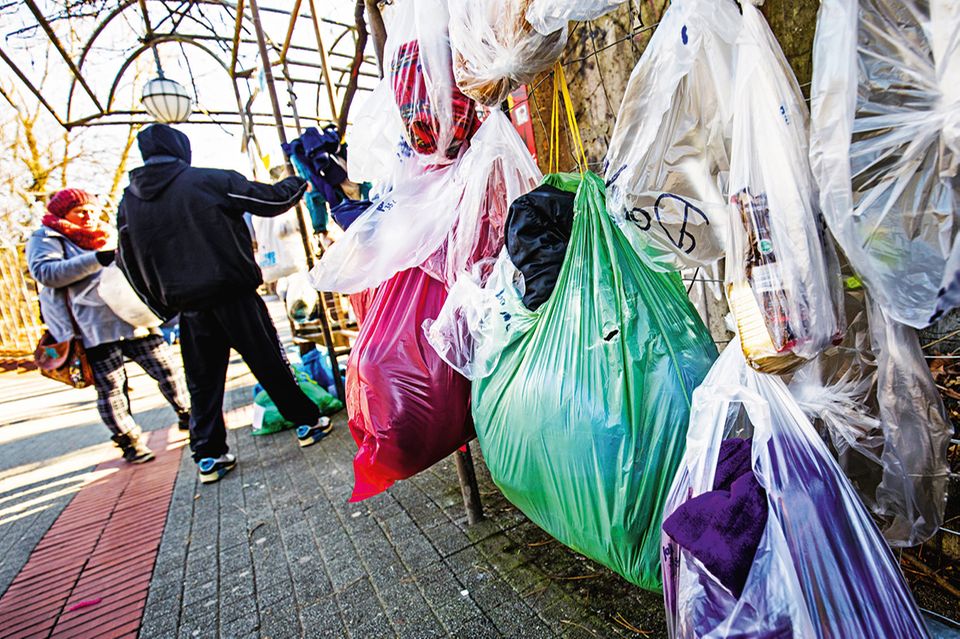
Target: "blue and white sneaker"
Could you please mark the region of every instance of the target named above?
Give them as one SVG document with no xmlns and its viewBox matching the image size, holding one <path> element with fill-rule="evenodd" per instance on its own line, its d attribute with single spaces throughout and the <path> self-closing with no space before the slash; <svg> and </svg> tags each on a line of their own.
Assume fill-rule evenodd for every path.
<svg viewBox="0 0 960 639">
<path fill-rule="evenodd" d="M 227 453 L 217 458 L 203 458 L 198 463 L 200 483 L 213 483 L 218 481 L 229 472 L 236 467 L 237 461 L 235 455 Z"/>
<path fill-rule="evenodd" d="M 311 446 L 321 440 L 333 430 L 333 426 L 330 418 L 325 416 L 320 418 L 316 425 L 311 426 L 307 425 L 301 425 L 297 427 L 296 432 L 297 438 L 300 446 L 303 447 Z"/>
</svg>

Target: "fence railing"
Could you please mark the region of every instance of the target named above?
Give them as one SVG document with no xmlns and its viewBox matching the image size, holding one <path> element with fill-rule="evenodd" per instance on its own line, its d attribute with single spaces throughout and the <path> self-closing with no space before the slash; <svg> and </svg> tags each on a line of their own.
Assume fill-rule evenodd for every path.
<svg viewBox="0 0 960 639">
<path fill-rule="evenodd" d="M 44 329 L 39 317 L 36 285 L 29 277 L 24 251 L 24 245 L 0 245 L 0 358 L 16 358 L 28 356 L 32 353 Z"/>
</svg>

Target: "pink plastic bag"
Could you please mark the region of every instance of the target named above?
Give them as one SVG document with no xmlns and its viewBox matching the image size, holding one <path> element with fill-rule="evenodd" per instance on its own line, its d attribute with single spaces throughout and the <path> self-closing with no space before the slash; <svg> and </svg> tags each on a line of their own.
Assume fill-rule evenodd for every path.
<svg viewBox="0 0 960 639">
<path fill-rule="evenodd" d="M 357 321 L 358 327 L 362 325 L 369 312 L 376 294 L 377 289 L 375 287 L 351 294 L 349 296 L 350 303 Z"/>
<path fill-rule="evenodd" d="M 421 328 L 424 320 L 436 318 L 446 298 L 445 287 L 417 267 L 398 273 L 378 288 L 347 365 L 346 395 L 350 430 L 360 449 L 354 459 L 355 485 L 350 501 L 360 501 L 384 491 L 396 481 L 419 473 L 452 453 L 475 436 L 469 406 L 470 383 L 441 359 L 429 344 Z"/>
</svg>

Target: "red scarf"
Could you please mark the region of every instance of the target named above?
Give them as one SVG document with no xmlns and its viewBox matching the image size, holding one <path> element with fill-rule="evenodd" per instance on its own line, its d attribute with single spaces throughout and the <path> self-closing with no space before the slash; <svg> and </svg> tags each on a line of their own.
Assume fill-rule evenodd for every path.
<svg viewBox="0 0 960 639">
<path fill-rule="evenodd" d="M 90 224 L 82 226 L 48 213 L 42 219 L 43 225 L 65 236 L 73 243 L 82 249 L 95 250 L 102 248 L 108 239 L 108 233 L 93 219 Z"/>
</svg>

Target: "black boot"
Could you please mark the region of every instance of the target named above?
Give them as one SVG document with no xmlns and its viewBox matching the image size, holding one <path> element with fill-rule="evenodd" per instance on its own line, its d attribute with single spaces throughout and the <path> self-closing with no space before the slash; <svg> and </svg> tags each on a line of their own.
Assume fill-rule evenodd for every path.
<svg viewBox="0 0 960 639">
<path fill-rule="evenodd" d="M 154 454 L 137 434 L 132 432 L 112 436 L 111 438 L 122 451 L 123 458 L 126 462 L 136 464 L 143 463 L 154 459 Z"/>
</svg>

